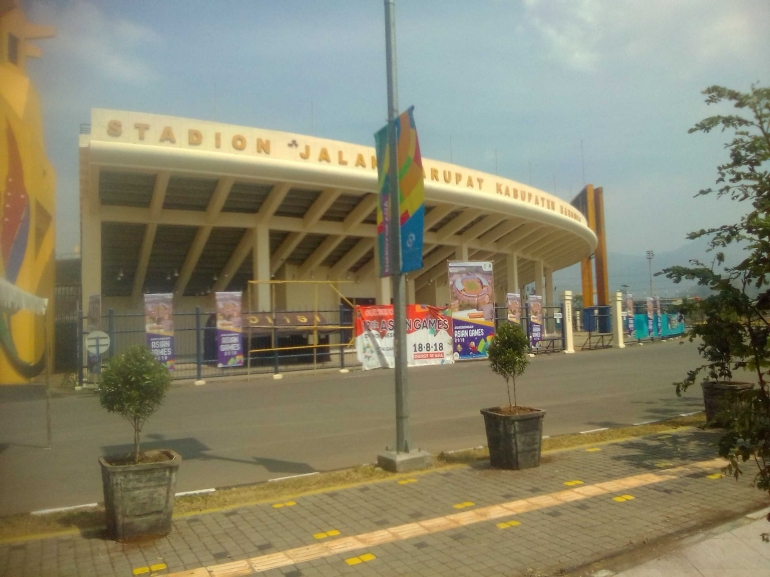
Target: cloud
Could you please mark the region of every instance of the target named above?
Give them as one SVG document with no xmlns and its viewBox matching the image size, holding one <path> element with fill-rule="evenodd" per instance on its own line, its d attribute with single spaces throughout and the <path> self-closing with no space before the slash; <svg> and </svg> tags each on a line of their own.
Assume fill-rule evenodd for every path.
<svg viewBox="0 0 770 577">
<path fill-rule="evenodd" d="M 677 72 L 709 67 L 736 59 L 751 58 L 753 53 L 762 52 L 765 40 L 762 27 L 768 12 L 767 3 L 754 0 L 738 3 L 726 3 L 720 0 L 644 0 L 556 0 L 545 2 L 538 0 L 526 0 L 524 4 L 526 22 L 542 43 L 548 57 L 568 68 L 584 72 L 594 72 L 617 63 L 651 65 L 664 60 L 668 66 L 673 60 Z"/>
<path fill-rule="evenodd" d="M 149 62 L 149 58 L 144 58 L 141 53 L 149 45 L 156 48 L 161 42 L 160 36 L 150 28 L 121 17 L 110 16 L 100 7 L 90 2 L 76 0 L 56 7 L 49 4 L 34 4 L 29 18 L 35 22 L 53 24 L 56 28 L 56 49 L 60 57 L 67 59 L 76 67 L 84 66 L 96 75 L 131 85 L 142 85 L 158 76 Z"/>
</svg>

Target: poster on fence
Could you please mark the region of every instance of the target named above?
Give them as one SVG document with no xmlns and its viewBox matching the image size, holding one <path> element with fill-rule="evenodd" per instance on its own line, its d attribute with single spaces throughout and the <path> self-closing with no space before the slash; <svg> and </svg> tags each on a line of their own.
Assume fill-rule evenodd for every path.
<svg viewBox="0 0 770 577">
<path fill-rule="evenodd" d="M 520 294 L 512 293 L 506 293 L 507 316 L 507 320 L 520 325 L 521 317 L 521 299 Z"/>
<path fill-rule="evenodd" d="M 241 314 L 242 302 L 242 292 L 216 292 L 216 330 L 218 367 L 236 367 L 243 366 L 244 360 L 242 342 L 242 318 Z"/>
<path fill-rule="evenodd" d="M 653 336 L 653 325 L 654 305 L 654 301 L 652 297 L 648 297 L 646 300 L 647 325 L 648 331 L 648 336 Z"/>
<path fill-rule="evenodd" d="M 454 340 L 454 360 L 486 358 L 488 348 L 494 336 L 494 322 L 495 318 L 494 295 L 493 266 L 491 262 L 448 262 L 450 297 L 450 307 L 452 311 Z"/>
<path fill-rule="evenodd" d="M 655 301 L 655 310 L 657 314 L 657 330 L 659 335 L 662 335 L 662 315 L 660 298 L 656 296 Z"/>
<path fill-rule="evenodd" d="M 169 370 L 174 370 L 174 343 L 173 320 L 173 294 L 168 293 L 164 294 L 144 294 L 144 307 L 146 344 L 160 362 L 164 363 Z"/>
<path fill-rule="evenodd" d="M 406 310 L 406 330 L 407 360 L 408 366 L 414 366 L 452 363 L 452 319 L 435 307 L 419 305 L 407 305 Z M 381 306 L 357 306 L 355 323 L 357 359 L 361 362 L 363 370 L 378 368 L 393 368 L 395 364 L 393 346 L 393 308 L 390 304 Z"/>
<path fill-rule="evenodd" d="M 543 337 L 544 314 L 543 313 L 543 299 L 542 295 L 528 295 L 529 312 L 530 316 L 529 320 L 530 324 L 530 339 L 533 347 L 537 345 L 537 344 Z"/>
<path fill-rule="evenodd" d="M 627 325 L 627 331 L 629 335 L 632 335 L 634 331 L 634 309 L 633 294 L 626 294 L 626 303 Z"/>
</svg>

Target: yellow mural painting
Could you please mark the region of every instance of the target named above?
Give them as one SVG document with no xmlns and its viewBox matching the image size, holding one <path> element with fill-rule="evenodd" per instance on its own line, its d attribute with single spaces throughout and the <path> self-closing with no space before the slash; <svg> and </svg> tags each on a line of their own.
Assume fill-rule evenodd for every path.
<svg viewBox="0 0 770 577">
<path fill-rule="evenodd" d="M 54 28 L 28 23 L 16 0 L 0 0 L 0 276 L 23 291 L 49 300 L 49 305 L 53 303 L 55 262 L 54 257 L 55 173 L 45 154 L 39 97 L 26 73 L 27 58 L 40 56 L 40 49 L 29 40 L 53 37 Z M 16 384 L 28 382 L 43 370 L 45 361 L 45 335 L 53 335 L 53 316 L 49 313 L 46 318 L 27 311 L 12 312 L 0 309 L 0 384 Z"/>
</svg>

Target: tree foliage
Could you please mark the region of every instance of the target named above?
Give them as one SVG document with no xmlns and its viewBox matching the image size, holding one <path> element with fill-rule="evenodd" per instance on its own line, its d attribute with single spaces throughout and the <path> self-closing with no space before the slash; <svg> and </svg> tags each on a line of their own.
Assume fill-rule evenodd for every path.
<svg viewBox="0 0 770 577">
<path fill-rule="evenodd" d="M 746 396 L 745 402 L 736 404 L 727 416 L 725 433 L 720 441 L 719 454 L 730 461 L 728 471 L 738 477 L 743 463 L 753 461 L 760 470 L 754 481 L 760 489 L 770 492 L 770 394 L 768 387 L 770 369 L 770 171 L 770 89 L 754 86 L 745 93 L 718 86 L 711 86 L 703 92 L 709 105 L 730 104 L 738 111 L 733 114 L 711 116 L 696 124 L 689 132 L 709 133 L 716 128 L 731 135 L 725 146 L 729 153 L 729 161 L 717 167 L 716 187 L 702 190 L 695 196 L 712 195 L 741 203 L 747 208 L 738 221 L 689 233 L 689 239 L 706 237 L 715 256 L 711 265 L 692 260 L 689 267 L 680 266 L 664 269 L 664 274 L 677 283 L 686 278 L 711 289 L 711 293 L 700 305 L 706 322 L 694 326 L 690 333 L 690 340 L 700 338 L 699 351 L 707 363 L 689 372 L 683 382 L 676 383 L 678 395 L 695 383 L 698 373 L 705 372 L 705 380 L 731 381 L 734 371 L 745 370 L 755 375 L 758 386 Z M 726 263 L 722 248 L 737 242 L 744 246 L 743 260 L 737 263 Z"/>
<path fill-rule="evenodd" d="M 100 391 L 100 404 L 111 413 L 116 413 L 127 419 L 134 427 L 134 462 L 138 464 L 140 457 L 140 433 L 145 422 L 159 407 L 171 383 L 171 376 L 165 365 L 159 362 L 149 350 L 142 346 L 134 346 L 124 353 L 110 359 L 103 370 Z"/>
<path fill-rule="evenodd" d="M 517 406 L 515 377 L 522 375 L 529 362 L 527 355 L 529 351 L 529 339 L 519 324 L 504 322 L 497 329 L 493 341 L 487 351 L 491 369 L 505 379 L 508 392 L 509 405 Z M 511 391 L 509 381 L 513 381 L 513 403 L 511 403 Z"/>
</svg>

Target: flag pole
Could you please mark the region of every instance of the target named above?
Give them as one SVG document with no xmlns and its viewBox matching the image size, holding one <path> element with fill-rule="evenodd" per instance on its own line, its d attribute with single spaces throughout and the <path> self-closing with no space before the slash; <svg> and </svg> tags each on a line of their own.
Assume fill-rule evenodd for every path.
<svg viewBox="0 0 770 577">
<path fill-rule="evenodd" d="M 409 418 L 409 403 L 406 349 L 406 326 L 405 280 L 402 270 L 398 167 L 396 132 L 395 122 L 398 116 L 397 75 L 395 26 L 395 0 L 385 0 L 386 52 L 388 113 L 389 189 L 390 205 L 389 230 L 390 268 L 394 313 L 395 394 L 396 400 L 396 453 L 409 453 L 411 449 L 411 438 Z"/>
</svg>

